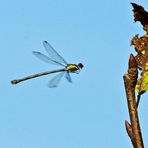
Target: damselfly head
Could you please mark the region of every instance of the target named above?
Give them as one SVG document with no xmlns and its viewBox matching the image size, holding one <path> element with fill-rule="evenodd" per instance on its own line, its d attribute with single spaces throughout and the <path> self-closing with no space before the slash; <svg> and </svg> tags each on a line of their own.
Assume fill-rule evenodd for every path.
<svg viewBox="0 0 148 148">
<path fill-rule="evenodd" d="M 81 63 L 78 64 L 79 68 L 81 68 L 81 69 L 85 66 Z"/>
</svg>

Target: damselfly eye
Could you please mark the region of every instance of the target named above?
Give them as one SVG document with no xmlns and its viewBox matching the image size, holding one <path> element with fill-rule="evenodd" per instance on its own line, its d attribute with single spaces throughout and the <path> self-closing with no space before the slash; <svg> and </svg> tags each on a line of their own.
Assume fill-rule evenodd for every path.
<svg viewBox="0 0 148 148">
<path fill-rule="evenodd" d="M 79 63 L 78 66 L 82 69 L 84 66 L 82 63 Z"/>
</svg>

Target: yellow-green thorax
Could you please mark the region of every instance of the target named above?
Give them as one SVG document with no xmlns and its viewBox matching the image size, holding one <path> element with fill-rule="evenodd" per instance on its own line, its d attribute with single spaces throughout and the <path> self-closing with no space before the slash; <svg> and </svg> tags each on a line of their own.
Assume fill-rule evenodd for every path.
<svg viewBox="0 0 148 148">
<path fill-rule="evenodd" d="M 80 67 L 78 65 L 74 64 L 69 64 L 65 67 L 67 71 L 74 72 L 80 69 Z"/>
</svg>

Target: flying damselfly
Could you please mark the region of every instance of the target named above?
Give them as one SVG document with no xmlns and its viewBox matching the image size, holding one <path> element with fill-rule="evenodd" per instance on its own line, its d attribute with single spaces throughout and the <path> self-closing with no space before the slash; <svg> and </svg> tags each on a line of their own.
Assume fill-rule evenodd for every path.
<svg viewBox="0 0 148 148">
<path fill-rule="evenodd" d="M 35 51 L 31 52 L 38 58 L 43 61 L 48 63 L 62 66 L 63 68 L 61 69 L 50 71 L 40 73 L 28 76 L 20 79 L 14 80 L 11 81 L 12 84 L 16 84 L 20 82 L 34 78 L 41 76 L 50 74 L 55 73 L 60 73 L 57 75 L 49 81 L 48 86 L 52 88 L 53 87 L 57 87 L 62 77 L 65 76 L 65 77 L 68 81 L 69 82 L 71 83 L 72 81 L 70 74 L 71 73 L 79 73 L 79 71 L 83 68 L 83 64 L 82 63 L 76 64 L 68 64 L 63 57 L 59 55 L 51 45 L 46 41 L 45 42 L 44 40 L 43 45 L 45 49 L 48 54 L 48 56 L 45 55 L 40 52 Z"/>
</svg>

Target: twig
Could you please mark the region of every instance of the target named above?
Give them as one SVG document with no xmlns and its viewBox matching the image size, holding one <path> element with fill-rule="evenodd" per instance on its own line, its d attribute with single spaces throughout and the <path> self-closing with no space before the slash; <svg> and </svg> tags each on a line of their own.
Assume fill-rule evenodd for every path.
<svg viewBox="0 0 148 148">
<path fill-rule="evenodd" d="M 138 72 L 138 68 L 136 62 L 136 61 L 133 55 L 132 54 L 130 55 L 129 64 L 128 73 L 123 76 L 124 80 L 125 87 L 127 99 L 128 108 L 130 117 L 131 124 L 127 124 L 127 121 L 126 124 L 126 128 L 129 136 L 132 142 L 134 148 L 144 148 L 140 126 L 138 115 L 136 102 L 135 91 L 135 87 L 137 80 Z"/>
<path fill-rule="evenodd" d="M 141 91 L 143 92 L 138 93 L 137 98 L 137 107 L 138 109 L 139 104 L 142 94 L 146 93 L 144 92 L 146 91 Z"/>
<path fill-rule="evenodd" d="M 130 138 L 133 145 L 134 145 L 134 142 L 132 132 L 132 128 L 130 124 L 127 120 L 125 120 L 125 124 L 126 130 L 128 134 L 128 135 Z"/>
</svg>

